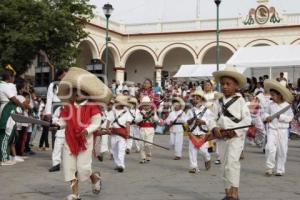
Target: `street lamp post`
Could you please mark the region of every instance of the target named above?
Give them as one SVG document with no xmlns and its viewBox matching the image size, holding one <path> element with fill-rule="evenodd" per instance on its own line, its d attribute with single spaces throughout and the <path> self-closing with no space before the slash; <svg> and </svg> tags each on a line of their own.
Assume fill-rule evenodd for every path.
<svg viewBox="0 0 300 200">
<path fill-rule="evenodd" d="M 109 39 L 108 35 L 109 19 L 113 10 L 113 6 L 111 4 L 107 3 L 103 6 L 102 10 L 103 9 L 104 14 L 106 18 L 106 37 L 105 41 L 106 40 L 105 44 L 106 48 L 105 55 L 105 63 L 104 72 L 106 80 L 107 80 L 107 77 L 108 73 L 107 75 L 108 61 L 108 45 Z"/>
<path fill-rule="evenodd" d="M 216 61 L 217 71 L 219 71 L 220 54 L 219 39 L 219 33 L 220 35 L 219 26 L 219 6 L 221 2 L 221 0 L 214 0 L 215 3 L 217 8 L 217 17 L 216 22 L 217 20 L 216 25 Z M 217 84 L 217 88 L 219 92 L 220 87 L 219 89 L 219 84 Z"/>
</svg>

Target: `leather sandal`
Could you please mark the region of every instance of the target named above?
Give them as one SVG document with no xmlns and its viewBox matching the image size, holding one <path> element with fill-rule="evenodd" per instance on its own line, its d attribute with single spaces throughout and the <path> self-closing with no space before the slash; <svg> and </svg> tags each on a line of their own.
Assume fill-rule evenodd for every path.
<svg viewBox="0 0 300 200">
<path fill-rule="evenodd" d="M 78 196 L 74 194 L 72 194 L 68 195 L 68 196 L 63 199 L 65 200 L 80 200 L 82 199 Z"/>
<path fill-rule="evenodd" d="M 94 172 L 93 175 L 97 177 L 98 181 L 97 179 L 96 183 L 92 183 L 92 192 L 95 194 L 99 194 L 101 190 L 102 183 L 101 181 L 100 172 Z"/>
</svg>

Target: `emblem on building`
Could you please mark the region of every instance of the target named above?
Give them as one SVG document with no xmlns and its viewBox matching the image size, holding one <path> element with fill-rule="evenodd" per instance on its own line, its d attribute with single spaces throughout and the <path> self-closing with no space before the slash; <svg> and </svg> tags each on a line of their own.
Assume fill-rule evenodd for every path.
<svg viewBox="0 0 300 200">
<path fill-rule="evenodd" d="M 276 7 L 269 7 L 269 8 L 265 5 L 259 5 L 256 9 L 252 8 L 249 10 L 249 14 L 247 15 L 245 20 L 243 21 L 244 25 L 252 25 L 256 23 L 261 25 L 269 23 L 279 23 L 281 20 L 278 13 L 275 8 Z"/>
</svg>

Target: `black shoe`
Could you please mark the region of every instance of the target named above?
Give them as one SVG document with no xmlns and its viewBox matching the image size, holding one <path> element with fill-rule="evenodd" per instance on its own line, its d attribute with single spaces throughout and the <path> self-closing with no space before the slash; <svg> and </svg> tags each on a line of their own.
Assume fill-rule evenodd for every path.
<svg viewBox="0 0 300 200">
<path fill-rule="evenodd" d="M 130 154 L 130 149 L 126 149 L 126 154 Z"/>
<path fill-rule="evenodd" d="M 60 171 L 60 164 L 56 165 L 50 168 L 49 171 L 49 172 L 53 172 Z"/>
<path fill-rule="evenodd" d="M 103 162 L 103 155 L 98 155 L 97 157 L 100 162 Z"/>
<path fill-rule="evenodd" d="M 124 168 L 123 167 L 119 167 L 118 170 L 118 172 L 122 173 L 124 170 Z"/>
</svg>

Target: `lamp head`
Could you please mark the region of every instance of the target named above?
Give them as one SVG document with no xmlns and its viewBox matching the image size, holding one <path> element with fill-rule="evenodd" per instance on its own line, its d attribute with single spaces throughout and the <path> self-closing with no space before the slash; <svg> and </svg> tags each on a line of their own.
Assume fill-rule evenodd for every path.
<svg viewBox="0 0 300 200">
<path fill-rule="evenodd" d="M 221 2 L 221 0 L 214 0 L 215 4 L 218 6 Z"/>
<path fill-rule="evenodd" d="M 105 18 L 109 18 L 111 15 L 113 10 L 114 10 L 112 5 L 110 3 L 106 3 L 103 7 L 102 10 L 103 8 L 104 15 L 107 17 Z"/>
</svg>

